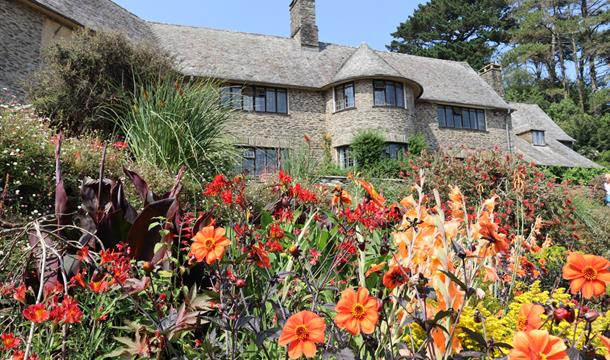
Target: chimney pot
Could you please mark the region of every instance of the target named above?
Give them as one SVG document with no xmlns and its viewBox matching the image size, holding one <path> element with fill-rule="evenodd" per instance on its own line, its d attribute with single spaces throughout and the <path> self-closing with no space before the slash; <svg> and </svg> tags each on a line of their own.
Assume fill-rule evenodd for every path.
<svg viewBox="0 0 610 360">
<path fill-rule="evenodd" d="M 300 42 L 301 46 L 310 47 L 319 47 L 318 28 L 316 22 L 316 8 L 315 0 L 292 0 L 290 5 L 291 25 L 291 37 Z"/>
<path fill-rule="evenodd" d="M 479 74 L 501 97 L 505 96 L 503 81 L 502 72 L 502 66 L 498 64 L 492 63 L 482 68 L 479 72 Z"/>
</svg>

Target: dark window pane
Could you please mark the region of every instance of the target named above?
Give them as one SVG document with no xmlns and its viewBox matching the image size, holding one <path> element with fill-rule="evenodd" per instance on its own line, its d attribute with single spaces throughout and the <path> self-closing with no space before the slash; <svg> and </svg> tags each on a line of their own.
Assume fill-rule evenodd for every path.
<svg viewBox="0 0 610 360">
<path fill-rule="evenodd" d="M 345 107 L 345 97 L 344 90 L 342 86 L 340 86 L 335 88 L 335 109 L 336 111 L 343 110 Z"/>
<path fill-rule="evenodd" d="M 377 89 L 385 90 L 385 81 L 374 81 L 374 88 Z"/>
<path fill-rule="evenodd" d="M 485 117 L 485 112 L 480 110 L 478 112 L 477 110 L 478 128 L 480 130 L 486 130 Z"/>
<path fill-rule="evenodd" d="M 254 108 L 253 92 L 253 88 L 249 87 L 244 87 L 242 91 L 242 106 L 243 110 L 248 111 L 252 111 Z"/>
<path fill-rule="evenodd" d="M 380 89 L 382 90 L 376 89 L 374 93 L 374 105 L 378 106 L 382 106 L 385 105 L 385 89 Z"/>
<path fill-rule="evenodd" d="M 266 92 L 264 88 L 255 88 L 255 101 L 254 105 L 255 107 L 255 111 L 260 112 L 265 112 L 266 107 L 265 109 L 266 102 L 265 98 Z"/>
<path fill-rule="evenodd" d="M 405 99 L 404 90 L 402 84 L 396 84 L 396 94 L 397 106 L 403 108 L 405 107 Z"/>
<path fill-rule="evenodd" d="M 446 119 L 446 126 L 452 128 L 454 127 L 453 112 L 452 108 L 450 107 L 445 107 Z"/>
<path fill-rule="evenodd" d="M 453 115 L 454 127 L 457 128 L 462 128 L 462 113 L 461 109 L 457 108 L 453 108 Z"/>
<path fill-rule="evenodd" d="M 277 90 L 277 112 L 280 113 L 288 113 L 287 92 L 286 90 Z"/>
<path fill-rule="evenodd" d="M 446 127 L 445 112 L 445 111 L 444 107 L 440 106 L 438 106 L 437 111 L 437 115 L 440 127 Z"/>
<path fill-rule="evenodd" d="M 463 119 L 463 128 L 468 129 L 470 129 L 470 114 L 469 110 L 464 110 L 462 111 Z"/>
<path fill-rule="evenodd" d="M 355 102 L 354 89 L 353 84 L 348 84 L 350 85 L 346 85 L 344 92 L 345 94 L 346 102 L 345 104 L 346 108 L 350 108 L 355 106 Z"/>
<path fill-rule="evenodd" d="M 266 157 L 267 171 L 270 172 L 274 172 L 278 170 L 277 151 L 276 149 L 266 149 Z"/>
<path fill-rule="evenodd" d="M 396 106 L 396 92 L 395 87 L 393 82 L 387 82 L 386 87 L 386 105 L 391 106 Z"/>
<path fill-rule="evenodd" d="M 267 89 L 266 92 L 266 111 L 269 112 L 275 112 L 277 111 L 276 102 L 276 91 L 273 89 Z"/>
</svg>

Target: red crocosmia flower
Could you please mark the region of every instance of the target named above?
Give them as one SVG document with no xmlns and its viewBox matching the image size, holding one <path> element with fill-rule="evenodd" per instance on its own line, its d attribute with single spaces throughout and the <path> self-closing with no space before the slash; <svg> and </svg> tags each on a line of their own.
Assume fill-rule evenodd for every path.
<svg viewBox="0 0 610 360">
<path fill-rule="evenodd" d="M 310 311 L 301 311 L 291 316 L 286 322 L 279 339 L 279 345 L 284 346 L 288 345 L 288 354 L 291 359 L 297 359 L 304 355 L 305 357 L 310 358 L 314 357 L 317 351 L 316 344 L 325 342 L 325 333 L 326 325 L 324 319 Z"/>
<path fill-rule="evenodd" d="M 23 311 L 23 315 L 26 319 L 35 323 L 41 323 L 49 319 L 50 315 L 46 308 L 44 304 L 39 303 L 39 304 L 30 305 Z"/>
<path fill-rule="evenodd" d="M 265 244 L 269 251 L 270 252 L 275 253 L 283 251 L 283 247 L 279 241 L 275 240 L 270 240 Z"/>
<path fill-rule="evenodd" d="M 230 190 L 224 190 L 220 195 L 220 197 L 223 203 L 227 205 L 232 205 L 233 203 L 233 192 Z"/>
<path fill-rule="evenodd" d="M 406 283 L 409 279 L 408 274 L 408 269 L 404 267 L 400 266 L 393 266 L 383 275 L 383 283 L 385 287 L 391 290 Z"/>
<path fill-rule="evenodd" d="M 24 304 L 25 304 L 25 302 L 27 290 L 26 286 L 23 284 L 21 285 L 15 289 L 15 292 L 13 296 L 14 299 Z"/>
<path fill-rule="evenodd" d="M 280 184 L 287 186 L 291 185 L 293 180 L 289 174 L 281 170 L 279 172 L 279 180 Z"/>
<path fill-rule="evenodd" d="M 269 256 L 261 244 L 257 244 L 250 247 L 249 258 L 254 261 L 257 266 L 261 268 L 270 268 L 270 261 Z"/>
<path fill-rule="evenodd" d="M 284 238 L 285 237 L 285 233 L 284 231 L 279 224 L 273 224 L 271 225 L 270 225 L 268 233 L 270 238 L 273 239 L 280 240 Z"/>
<path fill-rule="evenodd" d="M 86 288 L 87 286 L 84 280 L 81 271 L 74 276 L 73 277 L 70 281 L 72 285 L 77 284 L 83 288 Z"/>
<path fill-rule="evenodd" d="M 571 281 L 570 288 L 572 294 L 576 294 L 581 291 L 584 298 L 587 299 L 604 294 L 608 283 L 610 283 L 610 262 L 602 257 L 588 254 L 584 255 L 576 252 L 571 252 L 568 257 L 567 262 L 563 269 L 563 278 Z"/>
<path fill-rule="evenodd" d="M 359 333 L 369 334 L 373 333 L 378 320 L 378 308 L 379 302 L 375 297 L 369 296 L 369 291 L 365 288 L 360 288 L 357 292 L 352 289 L 347 289 L 343 291 L 340 299 L 336 306 L 336 310 L 337 314 L 335 320 L 338 327 L 344 329 L 354 336 L 361 334 Z"/>
<path fill-rule="evenodd" d="M 223 189 L 230 185 L 230 183 L 227 178 L 223 175 L 217 175 L 206 187 L 204 191 L 204 196 L 218 196 Z"/>
<path fill-rule="evenodd" d="M 119 254 L 113 251 L 113 250 L 107 249 L 109 250 L 102 250 L 100 253 L 100 265 L 102 265 L 116 261 L 119 257 Z"/>
<path fill-rule="evenodd" d="M 107 291 L 109 283 L 104 280 L 100 280 L 102 281 L 92 281 L 89 283 L 89 287 L 92 292 L 97 294 L 102 293 Z"/>
<path fill-rule="evenodd" d="M 310 257 L 309 263 L 312 265 L 316 265 L 320 256 L 322 254 L 315 249 L 310 249 L 310 253 L 311 259 Z"/>
<path fill-rule="evenodd" d="M 12 333 L 2 333 L 4 334 L 0 335 L 0 339 L 2 340 L 3 349 L 6 350 L 10 350 L 15 348 L 20 344 L 21 340 L 18 338 Z"/>
<path fill-rule="evenodd" d="M 78 250 L 77 254 L 77 258 L 82 261 L 88 262 L 89 260 L 89 247 L 87 246 L 85 246 Z"/>
<path fill-rule="evenodd" d="M 62 311 L 62 320 L 66 323 L 80 323 L 83 315 L 79 307 L 78 302 L 71 297 L 66 296 L 62 302 L 60 307 Z"/>
<path fill-rule="evenodd" d="M 129 145 L 125 142 L 121 141 L 118 141 L 114 143 L 113 146 L 114 147 L 117 149 L 122 150 L 126 149 L 128 146 Z"/>
</svg>

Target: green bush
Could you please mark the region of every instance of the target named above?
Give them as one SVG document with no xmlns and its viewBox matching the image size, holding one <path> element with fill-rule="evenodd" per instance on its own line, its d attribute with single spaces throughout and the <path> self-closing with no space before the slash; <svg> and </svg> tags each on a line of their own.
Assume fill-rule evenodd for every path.
<svg viewBox="0 0 610 360">
<path fill-rule="evenodd" d="M 607 172 L 609 170 L 602 168 L 576 168 L 554 167 L 549 167 L 548 172 L 557 177 L 558 182 L 568 181 L 573 184 L 580 185 L 589 185 L 593 180 Z"/>
<path fill-rule="evenodd" d="M 408 152 L 412 155 L 420 155 L 427 147 L 427 143 L 426 139 L 424 135 L 420 133 L 416 133 L 415 135 L 411 136 L 408 140 L 407 145 L 408 143 Z"/>
<path fill-rule="evenodd" d="M 132 94 L 139 83 L 144 83 L 172 73 L 172 59 L 162 51 L 149 44 L 142 43 L 134 44 L 123 35 L 116 33 L 92 32 L 83 30 L 70 39 L 55 44 L 44 50 L 44 66 L 34 74 L 30 82 L 29 99 L 35 106 L 39 114 L 50 118 L 51 125 L 72 134 L 80 134 L 89 130 L 102 131 L 106 136 L 111 134 L 115 128 L 114 124 L 98 117 L 100 110 L 104 108 L 114 108 L 126 94 Z"/>
<path fill-rule="evenodd" d="M 358 133 L 354 138 L 351 145 L 351 152 L 354 158 L 356 165 L 359 169 L 368 169 L 380 162 L 384 154 L 385 148 L 385 140 L 382 134 L 374 130 L 366 130 Z"/>
<path fill-rule="evenodd" d="M 133 98 L 124 101 L 123 108 L 115 119 L 120 125 L 132 154 L 138 162 L 144 162 L 170 173 L 175 173 L 183 165 L 187 166 L 189 175 L 198 180 L 211 179 L 214 175 L 234 170 L 238 153 L 225 134 L 225 127 L 232 113 L 220 103 L 220 88 L 217 83 L 206 81 L 185 81 L 177 77 L 166 77 L 154 83 L 144 85 L 137 90 Z"/>
</svg>

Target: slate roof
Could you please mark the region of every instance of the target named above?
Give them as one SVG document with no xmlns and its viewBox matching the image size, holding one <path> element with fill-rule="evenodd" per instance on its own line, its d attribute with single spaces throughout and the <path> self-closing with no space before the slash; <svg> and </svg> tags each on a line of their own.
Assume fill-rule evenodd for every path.
<svg viewBox="0 0 610 360">
<path fill-rule="evenodd" d="M 513 136 L 515 150 L 522 155 L 526 161 L 548 166 L 582 167 L 593 168 L 599 168 L 599 165 L 588 159 L 562 143 L 560 141 L 574 142 L 575 140 L 565 133 L 541 108 L 534 104 L 514 103 L 509 104 L 515 110 L 512 114 L 513 134 L 518 135 L 533 130 L 541 130 L 545 131 L 545 146 L 535 146 L 519 136 Z"/>
<path fill-rule="evenodd" d="M 155 23 L 149 23 L 160 44 L 180 62 L 180 70 L 187 75 L 212 77 L 230 81 L 250 82 L 316 89 L 321 89 L 335 83 L 338 79 L 361 75 L 382 75 L 395 76 L 413 81 L 423 88 L 422 100 L 433 101 L 501 109 L 509 109 L 508 104 L 466 63 L 371 50 L 367 45 L 356 48 L 320 42 L 319 49 L 304 48 L 291 38 L 263 35 L 205 28 Z"/>
<path fill-rule="evenodd" d="M 110 0 L 31 0 L 32 3 L 47 9 L 73 22 L 90 29 L 95 30 L 109 30 L 121 32 L 134 40 L 154 40 L 153 34 L 147 22 L 141 19 L 122 7 Z"/>
</svg>

